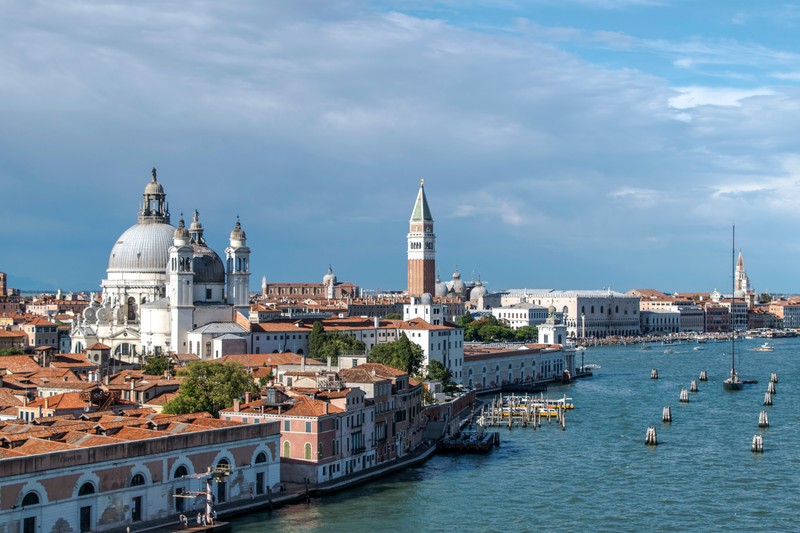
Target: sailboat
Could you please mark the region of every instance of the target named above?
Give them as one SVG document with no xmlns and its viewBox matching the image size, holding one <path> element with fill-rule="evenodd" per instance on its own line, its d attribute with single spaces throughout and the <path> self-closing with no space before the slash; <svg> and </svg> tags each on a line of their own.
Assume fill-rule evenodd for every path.
<svg viewBox="0 0 800 533">
<path fill-rule="evenodd" d="M 723 382 L 723 386 L 725 390 L 741 390 L 744 385 L 735 366 L 735 329 L 733 325 L 731 327 L 731 361 L 730 374 Z M 735 301 L 735 227 L 734 225 L 732 241 L 733 242 L 732 251 L 732 283 L 731 306 L 731 313 L 733 313 Z"/>
</svg>

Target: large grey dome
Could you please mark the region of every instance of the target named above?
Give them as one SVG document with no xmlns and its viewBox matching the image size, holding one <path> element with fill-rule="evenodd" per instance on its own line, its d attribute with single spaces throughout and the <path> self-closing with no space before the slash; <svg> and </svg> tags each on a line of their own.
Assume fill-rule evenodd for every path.
<svg viewBox="0 0 800 533">
<path fill-rule="evenodd" d="M 474 302 L 478 301 L 480 297 L 484 297 L 487 295 L 488 291 L 485 286 L 483 286 L 482 282 L 479 280 L 470 292 L 470 300 Z"/>
<path fill-rule="evenodd" d="M 169 250 L 173 243 L 175 228 L 169 224 L 159 223 L 138 223 L 126 230 L 118 239 L 111 250 L 107 272 L 143 272 L 164 273 L 169 260 Z"/>
<path fill-rule="evenodd" d="M 223 263 L 218 255 L 210 248 L 204 245 L 193 244 L 194 252 L 192 263 L 192 268 L 194 272 L 194 284 L 225 283 L 225 272 Z"/>
</svg>

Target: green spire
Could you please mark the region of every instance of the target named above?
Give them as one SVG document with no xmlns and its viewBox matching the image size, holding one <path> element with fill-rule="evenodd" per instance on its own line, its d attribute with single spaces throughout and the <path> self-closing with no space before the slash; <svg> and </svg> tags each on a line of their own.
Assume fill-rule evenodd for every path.
<svg viewBox="0 0 800 533">
<path fill-rule="evenodd" d="M 424 191 L 424 180 L 421 179 L 419 192 L 415 203 L 411 218 L 411 222 L 418 221 L 433 221 L 427 201 Z"/>
</svg>

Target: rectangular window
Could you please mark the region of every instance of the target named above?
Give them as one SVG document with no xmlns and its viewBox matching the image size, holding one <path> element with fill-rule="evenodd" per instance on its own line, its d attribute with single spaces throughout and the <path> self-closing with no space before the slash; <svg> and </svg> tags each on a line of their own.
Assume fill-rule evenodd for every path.
<svg viewBox="0 0 800 533">
<path fill-rule="evenodd" d="M 207 288 L 206 291 L 206 299 L 209 300 L 212 298 L 212 289 Z"/>
<path fill-rule="evenodd" d="M 312 431 L 312 424 L 310 421 L 306 421 L 305 424 L 305 432 L 307 433 L 311 433 Z"/>
<path fill-rule="evenodd" d="M 291 431 L 291 424 L 290 420 L 284 420 L 284 431 Z"/>
</svg>

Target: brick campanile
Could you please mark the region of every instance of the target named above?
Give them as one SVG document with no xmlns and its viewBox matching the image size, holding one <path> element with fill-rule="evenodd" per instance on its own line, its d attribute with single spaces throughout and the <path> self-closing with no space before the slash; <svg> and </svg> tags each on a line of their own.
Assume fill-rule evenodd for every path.
<svg viewBox="0 0 800 533">
<path fill-rule="evenodd" d="M 408 296 L 419 296 L 424 293 L 434 294 L 435 288 L 435 235 L 433 231 L 433 221 L 424 190 L 424 181 L 420 179 L 420 186 L 410 221 L 410 229 L 407 236 L 408 270 Z"/>
</svg>

